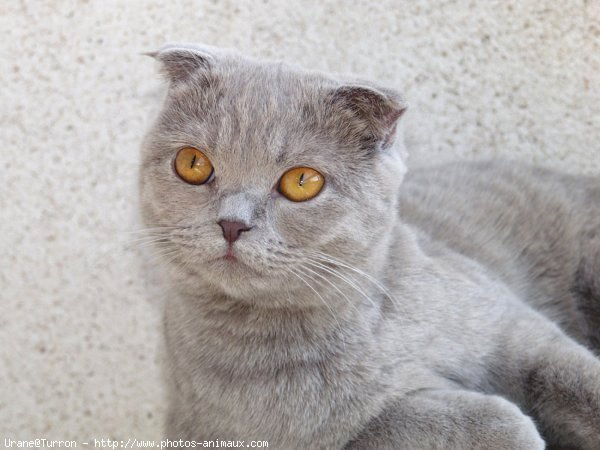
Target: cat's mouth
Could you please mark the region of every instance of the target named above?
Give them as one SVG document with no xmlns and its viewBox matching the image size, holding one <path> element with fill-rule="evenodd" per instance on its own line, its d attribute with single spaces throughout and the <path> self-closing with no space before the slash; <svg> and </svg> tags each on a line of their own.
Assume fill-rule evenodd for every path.
<svg viewBox="0 0 600 450">
<path fill-rule="evenodd" d="M 234 250 L 232 247 L 229 247 L 224 254 L 216 258 L 211 263 L 216 264 L 222 269 L 228 272 L 232 275 L 238 274 L 240 270 L 246 274 L 250 273 L 254 277 L 264 277 L 264 273 L 260 271 L 250 262 L 244 260 L 239 251 Z"/>
<path fill-rule="evenodd" d="M 233 249 L 231 246 L 229 246 L 225 254 L 222 258 L 226 260 L 227 261 L 236 262 L 237 260 L 237 258 Z"/>
</svg>

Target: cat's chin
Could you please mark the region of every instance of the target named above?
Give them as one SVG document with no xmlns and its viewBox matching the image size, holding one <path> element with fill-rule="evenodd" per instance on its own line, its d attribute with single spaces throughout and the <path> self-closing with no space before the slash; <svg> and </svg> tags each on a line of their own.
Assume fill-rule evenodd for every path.
<svg viewBox="0 0 600 450">
<path fill-rule="evenodd" d="M 268 300 L 265 300 L 276 296 L 276 292 L 273 288 L 272 282 L 244 279 L 220 279 L 218 280 L 213 280 L 213 283 L 218 290 L 223 294 L 234 299 L 254 304 L 261 304 Z"/>
<path fill-rule="evenodd" d="M 224 274 L 231 274 L 234 276 L 246 276 L 251 275 L 260 278 L 264 278 L 265 273 L 259 269 L 231 254 L 225 254 L 227 255 L 213 259 L 210 264 L 214 270 Z"/>
<path fill-rule="evenodd" d="M 281 275 L 274 274 L 267 270 L 262 270 L 236 258 L 221 257 L 212 261 L 207 265 L 208 273 L 211 284 L 228 296 L 238 299 L 250 300 L 273 293 L 275 291 L 274 286 L 281 288 L 279 281 L 281 280 Z"/>
</svg>

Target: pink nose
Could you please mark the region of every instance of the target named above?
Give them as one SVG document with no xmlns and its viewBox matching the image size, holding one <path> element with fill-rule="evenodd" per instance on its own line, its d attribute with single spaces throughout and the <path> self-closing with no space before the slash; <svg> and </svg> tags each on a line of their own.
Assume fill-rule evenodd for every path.
<svg viewBox="0 0 600 450">
<path fill-rule="evenodd" d="M 235 242 L 243 231 L 247 231 L 253 228 L 242 222 L 234 221 L 222 220 L 218 222 L 218 223 L 222 229 L 225 240 L 231 243 Z"/>
</svg>

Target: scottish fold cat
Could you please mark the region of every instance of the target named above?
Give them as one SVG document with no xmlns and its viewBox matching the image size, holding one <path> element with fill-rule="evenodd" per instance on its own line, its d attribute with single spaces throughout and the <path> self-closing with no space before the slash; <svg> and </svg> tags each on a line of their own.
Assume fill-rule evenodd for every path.
<svg viewBox="0 0 600 450">
<path fill-rule="evenodd" d="M 143 142 L 140 176 L 142 214 L 170 282 L 164 317 L 170 398 L 166 435 L 171 439 L 267 441 L 273 449 L 543 449 L 547 444 L 586 449 L 600 449 L 600 362 L 593 352 L 600 350 L 600 183 L 597 178 L 565 175 L 512 162 L 454 163 L 407 171 L 398 123 L 407 106 L 398 92 L 367 81 L 308 71 L 292 65 L 243 57 L 234 51 L 194 45 L 169 45 L 154 54 L 170 84 L 162 111 Z"/>
</svg>

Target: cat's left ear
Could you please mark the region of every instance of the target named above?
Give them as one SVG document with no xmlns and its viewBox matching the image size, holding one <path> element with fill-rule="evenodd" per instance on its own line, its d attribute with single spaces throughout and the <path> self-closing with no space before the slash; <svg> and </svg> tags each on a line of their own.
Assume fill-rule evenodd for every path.
<svg viewBox="0 0 600 450">
<path fill-rule="evenodd" d="M 211 47 L 188 44 L 169 44 L 155 52 L 150 52 L 145 54 L 154 58 L 160 62 L 162 71 L 172 84 L 188 81 L 191 77 L 206 76 L 214 65 L 215 61 L 215 53 Z"/>
<path fill-rule="evenodd" d="M 386 149 L 393 144 L 399 119 L 409 106 L 400 93 L 392 89 L 377 87 L 367 84 L 353 84 L 341 85 L 331 93 L 330 100 L 336 115 L 345 123 L 340 128 L 346 139 L 351 139 L 357 142 L 361 147 L 371 149 L 377 148 Z"/>
</svg>

